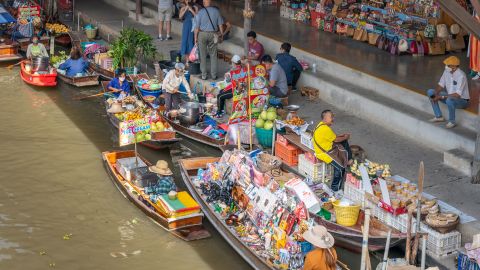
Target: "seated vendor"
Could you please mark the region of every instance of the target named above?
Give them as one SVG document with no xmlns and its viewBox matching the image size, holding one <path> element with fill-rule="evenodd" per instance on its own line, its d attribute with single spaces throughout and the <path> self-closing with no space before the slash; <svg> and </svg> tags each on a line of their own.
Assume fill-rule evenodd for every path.
<svg viewBox="0 0 480 270">
<path fill-rule="evenodd" d="M 312 228 L 304 233 L 303 234 L 304 239 L 315 247 L 312 251 L 308 252 L 305 258 L 303 270 L 335 270 L 337 262 L 337 254 L 335 248 L 333 247 L 334 243 L 334 238 L 327 230 L 324 226 L 317 225 Z"/>
<path fill-rule="evenodd" d="M 122 99 L 125 97 L 130 95 L 130 86 L 128 82 L 126 80 L 126 71 L 123 69 L 118 69 L 116 78 L 112 79 L 106 88 L 110 91 L 112 91 L 114 96 L 118 99 Z"/>
<path fill-rule="evenodd" d="M 165 106 L 167 112 L 173 109 L 177 109 L 179 104 L 181 100 L 181 93 L 179 92 L 179 88 L 182 83 L 188 94 L 189 98 L 194 98 L 190 90 L 190 87 L 184 75 L 185 65 L 182 63 L 175 63 L 175 69 L 168 72 L 163 81 L 162 88 L 164 92 Z"/>
<path fill-rule="evenodd" d="M 177 191 L 177 188 L 175 184 L 172 176 L 173 174 L 169 167 L 168 163 L 167 162 L 163 160 L 158 160 L 160 161 L 157 161 L 156 165 L 152 166 L 149 167 L 149 171 L 157 174 L 159 180 L 155 186 L 155 190 L 158 195 L 168 194 L 171 191 Z"/>
<path fill-rule="evenodd" d="M 262 44 L 256 39 L 257 35 L 255 31 L 251 31 L 247 33 L 248 45 L 248 54 L 245 59 L 252 61 L 256 61 L 256 63 L 261 60 L 264 55 L 264 48 Z"/>
<path fill-rule="evenodd" d="M 322 121 L 317 126 L 313 134 L 313 141 L 316 157 L 322 161 L 333 166 L 334 174 L 331 187 L 334 192 L 338 192 L 340 189 L 344 180 L 346 168 L 352 162 L 351 159 L 352 155 L 348 141 L 350 134 L 342 134 L 337 136 L 331 128 L 334 122 L 334 113 L 330 110 L 324 110 L 321 114 Z"/>
<path fill-rule="evenodd" d="M 283 98 L 287 96 L 288 91 L 288 87 L 287 78 L 285 72 L 282 68 L 278 63 L 274 63 L 272 58 L 269 54 L 262 57 L 262 64 L 264 64 L 269 74 L 269 85 L 268 87 L 270 95 L 279 98 Z"/>
<path fill-rule="evenodd" d="M 216 117 L 218 118 L 222 118 L 224 114 L 225 110 L 225 104 L 226 100 L 230 99 L 234 96 L 231 83 L 228 87 L 220 91 L 217 96 L 217 112 Z M 232 58 L 232 67 L 230 71 L 238 70 L 242 69 L 241 57 L 235 54 Z M 225 74 L 226 79 L 227 78 L 231 77 L 230 72 L 229 72 Z"/>
<path fill-rule="evenodd" d="M 59 69 L 67 71 L 66 72 L 66 76 L 70 77 L 74 77 L 78 74 L 82 74 L 83 75 L 87 72 L 89 64 L 82 56 L 82 55 L 78 47 L 73 47 L 70 54 L 70 58 L 65 61 L 64 63 L 59 66 Z"/>
<path fill-rule="evenodd" d="M 30 59 L 38 57 L 49 57 L 49 55 L 45 47 L 42 43 L 39 43 L 39 37 L 37 36 L 33 36 L 31 40 L 32 40 L 32 43 L 28 46 L 26 55 L 28 59 Z"/>
</svg>

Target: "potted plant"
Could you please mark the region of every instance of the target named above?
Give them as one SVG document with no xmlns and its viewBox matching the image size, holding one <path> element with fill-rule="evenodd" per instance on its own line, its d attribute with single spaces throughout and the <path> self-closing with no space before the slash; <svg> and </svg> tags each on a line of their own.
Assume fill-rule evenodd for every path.
<svg viewBox="0 0 480 270">
<path fill-rule="evenodd" d="M 153 59 L 156 54 L 156 48 L 153 42 L 153 38 L 148 34 L 140 30 L 132 28 L 125 28 L 120 32 L 120 36 L 112 44 L 111 49 L 113 52 L 113 65 L 114 69 L 123 68 L 127 70 L 127 73 L 133 73 L 133 67 L 141 60 L 146 60 Z"/>
</svg>

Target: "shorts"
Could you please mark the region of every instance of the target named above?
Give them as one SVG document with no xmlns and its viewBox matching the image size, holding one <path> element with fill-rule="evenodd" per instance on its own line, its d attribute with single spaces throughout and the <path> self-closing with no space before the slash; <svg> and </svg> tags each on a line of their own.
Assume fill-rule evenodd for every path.
<svg viewBox="0 0 480 270">
<path fill-rule="evenodd" d="M 159 21 L 171 21 L 173 14 L 173 8 L 171 7 L 169 8 L 158 8 L 158 17 Z"/>
</svg>

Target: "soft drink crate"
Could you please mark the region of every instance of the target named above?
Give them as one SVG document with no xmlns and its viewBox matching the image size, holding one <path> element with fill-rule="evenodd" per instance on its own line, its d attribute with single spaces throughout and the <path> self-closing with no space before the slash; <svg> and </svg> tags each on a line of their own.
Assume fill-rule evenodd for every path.
<svg viewBox="0 0 480 270">
<path fill-rule="evenodd" d="M 290 166 L 297 166 L 298 164 L 298 155 L 301 154 L 301 150 L 298 148 L 292 145 L 285 146 L 276 141 L 275 144 L 275 155 L 279 158 L 285 163 Z"/>
<path fill-rule="evenodd" d="M 305 154 L 300 154 L 298 158 L 298 171 L 303 175 L 311 179 L 315 182 L 320 182 L 318 181 L 326 182 L 332 179 L 333 172 L 332 166 L 323 162 L 317 163 L 313 163 L 306 158 Z"/>
<path fill-rule="evenodd" d="M 311 134 L 307 132 L 301 132 L 301 143 L 307 147 L 313 150 L 314 150 L 313 142 Z"/>
<path fill-rule="evenodd" d="M 434 257 L 443 257 L 451 255 L 456 254 L 461 245 L 461 233 L 458 231 L 454 231 L 444 234 L 438 232 L 431 228 L 427 225 L 421 222 L 421 231 L 428 233 L 427 244 L 427 254 Z"/>
<path fill-rule="evenodd" d="M 364 198 L 364 191 L 358 188 L 351 183 L 349 182 L 345 182 L 344 189 L 344 196 L 350 200 L 354 202 L 359 204 L 363 204 Z"/>
</svg>

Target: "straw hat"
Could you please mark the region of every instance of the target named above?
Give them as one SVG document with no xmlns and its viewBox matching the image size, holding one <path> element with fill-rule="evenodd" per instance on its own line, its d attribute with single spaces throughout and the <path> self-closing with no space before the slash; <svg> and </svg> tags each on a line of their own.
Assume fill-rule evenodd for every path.
<svg viewBox="0 0 480 270">
<path fill-rule="evenodd" d="M 471 245 L 467 250 L 471 250 L 480 248 L 480 234 L 477 234 L 473 236 L 473 241 Z"/>
<path fill-rule="evenodd" d="M 443 63 L 448 66 L 451 65 L 455 66 L 459 66 L 460 64 L 460 59 L 458 57 L 454 56 L 449 56 L 451 57 L 446 58 Z"/>
<path fill-rule="evenodd" d="M 171 175 L 173 174 L 169 167 L 167 162 L 163 160 L 158 160 L 155 166 L 151 166 L 149 167 L 149 171 L 152 172 L 162 175 Z"/>
<path fill-rule="evenodd" d="M 122 107 L 120 103 L 113 103 L 109 109 L 106 111 L 109 113 L 121 113 L 125 111 L 123 107 Z"/>
<path fill-rule="evenodd" d="M 325 227 L 320 225 L 316 225 L 311 229 L 307 231 L 303 234 L 303 238 L 310 243 L 315 246 L 321 248 L 331 248 L 334 244 L 334 240 L 333 236 L 329 233 Z"/>
</svg>

